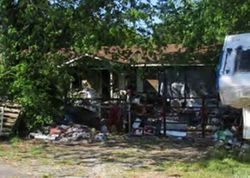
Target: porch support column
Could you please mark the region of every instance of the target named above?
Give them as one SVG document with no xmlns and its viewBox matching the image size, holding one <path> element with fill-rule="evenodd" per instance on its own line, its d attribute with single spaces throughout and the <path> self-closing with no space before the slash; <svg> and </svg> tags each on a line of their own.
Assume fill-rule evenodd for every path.
<svg viewBox="0 0 250 178">
<path fill-rule="evenodd" d="M 114 88 L 113 87 L 114 83 L 113 72 L 110 72 L 110 98 L 113 98 L 113 96 L 114 90 L 113 92 Z"/>
</svg>

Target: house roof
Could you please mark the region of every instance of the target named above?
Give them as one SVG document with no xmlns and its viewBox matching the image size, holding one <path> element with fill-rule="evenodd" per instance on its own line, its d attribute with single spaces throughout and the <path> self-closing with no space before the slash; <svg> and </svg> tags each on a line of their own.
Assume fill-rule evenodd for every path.
<svg viewBox="0 0 250 178">
<path fill-rule="evenodd" d="M 107 47 L 103 47 L 94 55 L 98 57 L 122 63 L 135 64 L 139 64 L 172 63 L 187 63 L 187 59 L 185 62 L 184 57 L 188 53 L 190 49 L 187 48 L 182 45 L 176 44 L 170 44 L 168 45 L 163 47 L 151 49 L 143 48 L 135 46 L 131 47 L 126 47 L 122 48 L 118 46 Z M 204 63 L 203 59 L 205 58 L 204 57 L 208 52 L 214 50 L 219 48 L 214 46 L 213 46 L 211 47 L 203 47 L 192 51 L 194 58 L 193 60 L 188 59 L 188 63 Z"/>
<path fill-rule="evenodd" d="M 191 51 L 188 48 L 178 44 L 170 44 L 164 47 L 154 48 L 144 48 L 136 46 L 129 47 L 111 46 L 112 47 L 105 46 L 100 49 L 96 53 L 92 54 L 87 53 L 79 56 L 76 55 L 64 64 L 70 64 L 81 59 L 85 57 L 101 60 L 105 59 L 106 60 L 126 64 L 142 65 L 145 64 L 183 64 L 187 65 L 192 64 L 199 64 L 210 63 L 214 61 L 217 57 L 215 52 L 210 56 L 208 55 L 210 51 L 216 51 L 216 49 L 221 49 L 217 46 L 209 46 L 204 47 Z M 193 55 L 187 55 L 191 53 Z"/>
</svg>

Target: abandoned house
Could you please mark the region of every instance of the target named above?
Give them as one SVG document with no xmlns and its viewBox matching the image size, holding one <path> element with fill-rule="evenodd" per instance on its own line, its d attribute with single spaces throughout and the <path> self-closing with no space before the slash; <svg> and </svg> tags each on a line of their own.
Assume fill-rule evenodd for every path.
<svg viewBox="0 0 250 178">
<path fill-rule="evenodd" d="M 78 97 L 92 100 L 87 105 L 88 109 L 99 112 L 98 117 L 109 117 L 100 110 L 109 110 L 110 106 L 107 107 L 104 103 L 113 100 L 121 99 L 122 101 L 127 102 L 126 98 L 130 95 L 131 108 L 131 113 L 124 109 L 123 119 L 128 126 L 127 130 L 136 134 L 143 134 L 148 132 L 148 134 L 162 134 L 172 130 L 186 130 L 188 125 L 199 125 L 199 129 L 204 131 L 208 122 L 208 112 L 215 117 L 219 103 L 218 95 L 216 90 L 215 61 L 218 56 L 210 55 L 213 48 L 201 48 L 189 55 L 188 50 L 180 45 L 171 44 L 167 46 L 154 51 L 144 50 L 138 47 L 127 48 L 113 47 L 104 47 L 94 55 L 87 54 L 77 58 L 68 61 L 67 65 L 71 66 L 71 73 L 74 78 L 71 85 L 71 97 L 75 98 L 74 91 L 80 91 Z M 162 115 L 169 115 L 169 119 L 161 119 L 164 124 L 160 124 L 158 131 L 156 131 L 157 124 L 149 124 L 150 121 L 157 123 L 158 118 L 167 118 Z M 137 121 L 140 123 L 146 118 L 148 123 L 144 123 L 143 129 L 138 126 Z M 182 118 L 181 122 L 170 121 L 174 118 Z"/>
</svg>

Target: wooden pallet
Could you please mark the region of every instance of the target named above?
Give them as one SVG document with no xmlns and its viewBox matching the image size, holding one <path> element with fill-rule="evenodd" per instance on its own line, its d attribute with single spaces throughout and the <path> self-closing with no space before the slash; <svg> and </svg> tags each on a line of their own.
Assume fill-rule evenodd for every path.
<svg viewBox="0 0 250 178">
<path fill-rule="evenodd" d="M 0 112 L 1 110 L 0 115 L 1 113 L 0 120 L 0 135 L 10 135 L 16 128 L 18 121 L 21 110 L 21 109 L 20 105 L 15 104 L 11 103 L 0 103 Z"/>
</svg>

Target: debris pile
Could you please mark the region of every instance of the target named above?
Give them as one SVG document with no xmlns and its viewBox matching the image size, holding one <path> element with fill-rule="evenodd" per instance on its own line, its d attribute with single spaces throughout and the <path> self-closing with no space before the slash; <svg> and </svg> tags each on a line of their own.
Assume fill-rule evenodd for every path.
<svg viewBox="0 0 250 178">
<path fill-rule="evenodd" d="M 218 145 L 221 146 L 223 145 L 224 147 L 229 149 L 231 148 L 240 147 L 241 145 L 241 143 L 235 135 L 236 135 L 236 133 L 229 129 L 224 129 L 226 130 L 218 130 L 214 133 L 213 137 L 216 142 L 217 140 Z"/>
<path fill-rule="evenodd" d="M 40 139 L 47 141 L 51 141 L 55 143 L 66 143 L 78 141 L 86 140 L 90 142 L 95 141 L 105 141 L 107 138 L 107 133 L 95 133 L 97 132 L 93 129 L 90 129 L 88 126 L 84 125 L 77 124 L 73 124 L 71 125 L 59 125 L 55 127 L 45 128 L 43 132 L 39 131 L 35 133 L 31 133 L 29 134 L 29 138 Z"/>
<path fill-rule="evenodd" d="M 57 139 L 55 140 L 63 142 L 76 141 L 84 139 L 90 139 L 91 133 L 90 129 L 87 126 L 83 125 L 76 125 L 76 124 L 72 126 L 60 126 L 57 128 L 51 128 L 50 130 L 50 134 L 57 134 L 57 132 L 59 133 Z"/>
<path fill-rule="evenodd" d="M 241 112 L 240 110 L 229 107 L 221 107 L 219 108 L 211 108 L 208 112 L 208 116 L 206 126 L 206 131 L 208 131 L 213 135 L 211 135 L 217 146 L 222 147 L 220 146 L 227 148 L 225 149 L 238 148 L 241 146 L 241 123 Z"/>
</svg>

